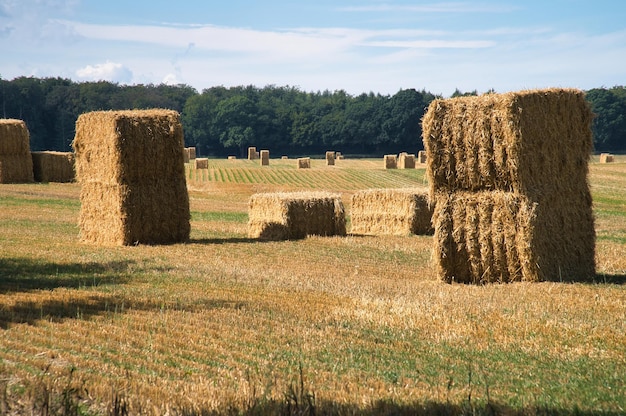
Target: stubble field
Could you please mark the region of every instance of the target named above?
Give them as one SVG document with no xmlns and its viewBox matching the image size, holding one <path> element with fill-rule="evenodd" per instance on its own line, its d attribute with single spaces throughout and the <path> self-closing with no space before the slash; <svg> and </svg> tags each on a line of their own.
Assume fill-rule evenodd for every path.
<svg viewBox="0 0 626 416">
<path fill-rule="evenodd" d="M 248 160 L 211 160 L 208 171 L 187 170 L 192 230 L 190 243 L 160 246 L 102 247 L 78 243 L 79 184 L 0 185 L 0 410 L 9 413 L 71 412 L 81 414 L 196 414 L 225 413 L 260 414 L 433 414 L 483 413 L 534 414 L 623 414 L 626 410 L 626 159 L 615 164 L 600 164 L 593 158 L 590 171 L 597 235 L 597 276 L 594 284 L 543 283 L 472 286 L 437 282 L 431 266 L 431 236 L 380 236 L 312 237 L 296 241 L 262 242 L 246 238 L 248 199 L 256 191 L 325 190 L 341 193 L 349 218 L 351 194 L 366 188 L 425 187 L 424 170 L 383 170 L 381 160 L 341 160 L 332 168 L 315 159 L 311 170 L 296 170 L 294 160 L 272 159 L 269 168 Z"/>
</svg>

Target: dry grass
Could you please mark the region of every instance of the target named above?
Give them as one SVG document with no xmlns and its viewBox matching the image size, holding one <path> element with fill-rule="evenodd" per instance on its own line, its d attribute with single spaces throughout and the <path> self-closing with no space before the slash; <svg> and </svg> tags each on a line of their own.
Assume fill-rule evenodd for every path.
<svg viewBox="0 0 626 416">
<path fill-rule="evenodd" d="M 624 412 L 626 317 L 626 164 L 618 163 L 591 165 L 591 182 L 596 216 L 598 284 L 524 283 L 479 286 L 451 285 L 438 282 L 431 262 L 432 236 L 376 236 L 312 237 L 297 241 L 259 242 L 246 238 L 248 200 L 255 191 L 279 191 L 284 185 L 268 183 L 194 182 L 190 195 L 192 235 L 189 243 L 165 246 L 99 247 L 78 244 L 79 185 L 75 184 L 25 184 L 0 186 L 0 275 L 0 375 L 10 405 L 30 404 L 28 385 L 47 382 L 62 389 L 71 372 L 85 405 L 106 414 L 117 395 L 132 413 L 163 414 L 167 406 L 171 413 L 253 408 L 270 413 L 272 401 L 284 403 L 303 369 L 305 391 L 313 392 L 319 413 L 324 408 L 370 413 L 428 414 L 428 408 L 456 415 L 468 406 L 489 403 L 509 413 Z M 383 171 L 378 160 L 359 162 L 360 180 L 336 190 L 348 195 L 370 186 L 371 177 L 391 187 L 401 171 Z"/>
</svg>

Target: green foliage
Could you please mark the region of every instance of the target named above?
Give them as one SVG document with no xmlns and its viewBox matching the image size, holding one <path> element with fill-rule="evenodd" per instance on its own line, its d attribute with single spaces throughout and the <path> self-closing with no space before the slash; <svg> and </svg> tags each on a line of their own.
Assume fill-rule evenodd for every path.
<svg viewBox="0 0 626 416">
<path fill-rule="evenodd" d="M 169 108 L 180 112 L 185 133 L 186 146 L 196 146 L 200 155 L 224 156 L 235 153 L 244 158 L 247 146 L 269 149 L 276 153 L 296 155 L 336 150 L 348 154 L 379 154 L 406 151 L 414 153 L 423 148 L 421 138 L 421 119 L 427 107 L 436 96 L 424 90 L 404 89 L 393 95 L 383 95 L 370 92 L 351 97 L 345 90 L 304 92 L 295 87 L 279 87 L 272 85 L 260 88 L 251 85 L 227 88 L 222 86 L 206 89 L 199 93 L 192 87 L 185 85 L 120 85 L 104 81 L 79 83 L 64 78 L 46 78 L 21 77 L 8 81 L 0 78 L 0 117 L 24 119 L 31 133 L 31 149 L 69 151 L 74 137 L 76 119 L 82 113 L 95 110 Z M 613 151 L 626 150 L 626 88 L 617 86 L 609 89 L 601 88 L 588 90 L 587 98 L 596 116 L 593 123 L 596 151 Z M 478 95 L 478 91 L 463 92 L 456 89 L 452 97 Z"/>
</svg>

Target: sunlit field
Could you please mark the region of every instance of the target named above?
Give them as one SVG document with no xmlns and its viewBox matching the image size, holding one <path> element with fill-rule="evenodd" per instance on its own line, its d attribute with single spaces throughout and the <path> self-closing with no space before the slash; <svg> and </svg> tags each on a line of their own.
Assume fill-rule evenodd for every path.
<svg viewBox="0 0 626 416">
<path fill-rule="evenodd" d="M 295 241 L 263 242 L 247 238 L 247 204 L 252 193 L 272 191 L 325 190 L 341 193 L 349 220 L 351 194 L 366 188 L 427 187 L 423 167 L 407 170 L 383 170 L 383 159 L 339 160 L 334 167 L 314 158 L 311 169 L 296 169 L 296 160 L 271 159 L 270 167 L 248 160 L 209 160 L 209 170 L 187 169 L 192 231 L 189 243 L 159 246 L 104 247 L 78 243 L 79 184 L 0 184 L 0 413 L 17 414 L 440 414 L 626 414 L 626 156 L 617 156 L 617 163 L 601 164 L 593 157 L 590 170 L 597 234 L 597 274 L 595 283 L 521 283 L 479 286 L 440 283 L 435 277 L 431 263 L 432 236 L 378 236 L 312 237 Z"/>
</svg>

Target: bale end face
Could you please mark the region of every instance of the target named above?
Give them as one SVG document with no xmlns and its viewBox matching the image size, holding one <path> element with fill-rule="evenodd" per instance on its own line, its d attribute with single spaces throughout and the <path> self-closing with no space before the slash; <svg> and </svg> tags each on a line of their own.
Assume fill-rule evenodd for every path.
<svg viewBox="0 0 626 416">
<path fill-rule="evenodd" d="M 30 183 L 34 181 L 32 159 L 30 152 L 30 139 L 28 130 L 24 121 L 13 119 L 0 119 L 0 183 Z"/>
</svg>

